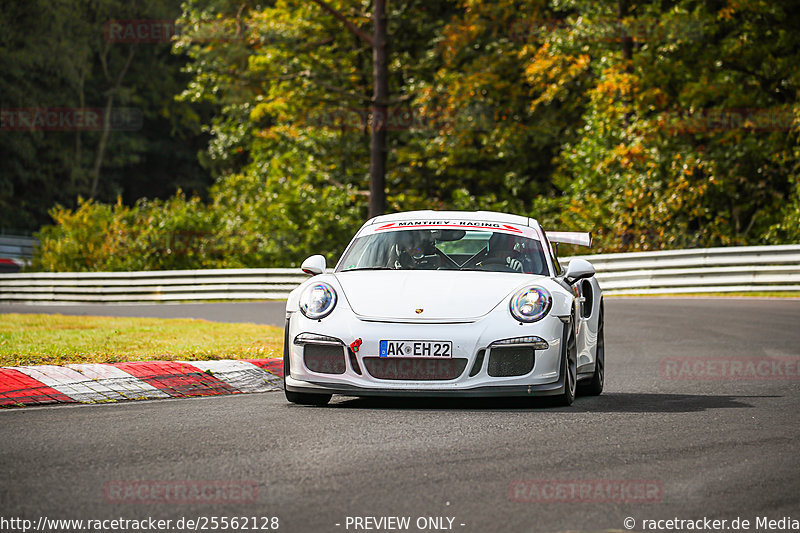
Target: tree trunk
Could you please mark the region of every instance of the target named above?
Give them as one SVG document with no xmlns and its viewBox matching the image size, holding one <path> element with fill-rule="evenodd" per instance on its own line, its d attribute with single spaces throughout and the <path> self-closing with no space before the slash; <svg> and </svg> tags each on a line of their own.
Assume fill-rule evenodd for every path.
<svg viewBox="0 0 800 533">
<path fill-rule="evenodd" d="M 618 20 L 620 27 L 621 49 L 625 72 L 632 73 L 633 69 L 633 39 L 631 34 L 625 26 L 624 19 L 630 15 L 630 8 L 627 0 L 618 0 Z M 626 126 L 630 124 L 632 116 L 631 106 L 632 102 L 629 95 L 625 95 L 625 100 L 626 114 L 625 112 L 624 122 Z"/>
<path fill-rule="evenodd" d="M 92 168 L 90 172 L 91 180 L 90 198 L 94 199 L 97 193 L 101 169 L 104 158 L 111 125 L 110 121 L 113 108 L 113 99 L 114 95 L 118 90 L 126 73 L 129 68 L 135 52 L 135 47 L 133 44 L 129 49 L 127 58 L 115 81 L 107 92 L 107 96 L 106 105 L 104 109 L 102 132 Z M 109 49 L 108 45 L 100 57 L 101 62 L 105 76 L 108 81 L 112 82 L 106 59 L 106 55 Z"/>
<path fill-rule="evenodd" d="M 374 0 L 373 17 L 374 35 L 372 40 L 373 52 L 373 73 L 374 79 L 373 114 L 371 141 L 369 218 L 385 213 L 385 179 L 387 152 L 387 131 L 389 90 L 388 85 L 386 0 Z"/>
<path fill-rule="evenodd" d="M 82 163 L 82 141 L 80 128 L 76 128 L 75 136 L 75 153 L 73 166 L 70 173 L 70 193 L 77 189 L 78 191 L 84 185 L 82 179 L 76 188 L 76 178 L 83 174 Z M 79 108 L 84 111 L 85 105 L 85 91 L 84 87 L 85 71 L 81 70 L 78 79 Z"/>
<path fill-rule="evenodd" d="M 619 0 L 618 5 L 618 16 L 620 27 L 620 31 L 622 50 L 622 55 L 623 59 L 626 63 L 626 70 L 630 72 L 630 62 L 633 57 L 633 39 L 630 33 L 623 23 L 624 19 L 630 14 L 630 9 L 627 0 Z"/>
<path fill-rule="evenodd" d="M 373 75 L 372 126 L 370 149 L 370 181 L 369 218 L 385 213 L 385 178 L 387 154 L 387 130 L 389 93 L 387 55 L 387 29 L 386 0 L 374 0 L 373 9 L 373 36 L 369 35 L 350 22 L 344 14 L 338 11 L 325 0 L 311 0 L 323 9 L 342 22 L 348 30 L 370 45 L 373 51 Z"/>
<path fill-rule="evenodd" d="M 113 107 L 113 94 L 108 95 L 103 114 L 103 120 L 101 136 L 95 156 L 94 162 L 90 174 L 92 179 L 91 183 L 90 198 L 93 199 L 96 197 L 99 183 L 100 170 L 103 162 L 108 139 L 110 132 L 110 120 Z"/>
</svg>

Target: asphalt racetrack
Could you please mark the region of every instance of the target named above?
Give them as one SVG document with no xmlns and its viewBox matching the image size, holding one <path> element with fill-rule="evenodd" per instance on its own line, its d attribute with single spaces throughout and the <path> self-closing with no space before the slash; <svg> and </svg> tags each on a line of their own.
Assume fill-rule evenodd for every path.
<svg viewBox="0 0 800 533">
<path fill-rule="evenodd" d="M 800 516 L 800 347 L 800 301 L 775 299 L 608 298 L 606 302 L 607 384 L 602 397 L 579 397 L 570 409 L 516 401 L 367 400 L 336 398 L 326 409 L 289 405 L 281 392 L 99 405 L 20 408 L 0 410 L 0 515 L 28 519 L 170 519 L 174 532 L 203 528 L 173 527 L 179 519 L 205 519 L 206 531 L 233 530 L 212 525 L 214 517 L 252 517 L 245 530 L 259 530 L 277 515 L 280 532 L 400 531 L 531 532 L 602 531 L 736 531 L 732 521 L 739 519 L 739 530 L 788 531 Z M 282 302 L 126 307 L 151 316 L 182 316 L 281 324 Z M 244 486 L 245 494 L 220 492 L 187 498 L 184 493 L 200 480 Z M 55 311 L 110 315 L 111 306 L 58 307 Z M 168 487 L 182 487 L 183 501 L 171 499 Z M 644 522 L 658 519 L 701 520 L 693 523 Z M 735 371 L 723 366 L 733 358 L 744 364 Z M 3 306 L 1 310 L 41 310 L 30 306 Z M 726 520 L 726 527 L 714 528 L 713 520 Z M 385 521 L 387 517 L 409 518 L 406 522 Z"/>
</svg>

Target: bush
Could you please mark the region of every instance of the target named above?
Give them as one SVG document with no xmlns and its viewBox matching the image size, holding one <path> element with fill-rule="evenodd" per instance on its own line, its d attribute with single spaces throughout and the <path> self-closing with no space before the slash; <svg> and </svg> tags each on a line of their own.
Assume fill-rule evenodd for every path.
<svg viewBox="0 0 800 533">
<path fill-rule="evenodd" d="M 123 206 L 121 201 L 111 205 L 80 199 L 78 208 L 71 210 L 58 206 L 49 211 L 55 224 L 43 228 L 38 235 L 40 242 L 31 269 L 43 271 L 120 271 L 225 268 L 285 267 L 299 265 L 307 256 L 318 253 L 326 255 L 329 261 L 336 260 L 361 223 L 363 210 L 354 191 L 332 187 L 322 187 L 292 173 L 278 176 L 277 172 L 268 173 L 266 178 L 252 172 L 227 176 L 211 189 L 211 202 L 206 204 L 196 197 L 188 198 L 180 192 L 168 200 L 140 200 L 132 207 Z"/>
<path fill-rule="evenodd" d="M 51 271 L 118 271 L 204 268 L 225 266 L 224 253 L 217 249 L 214 214 L 197 198 L 186 199 L 180 192 L 165 202 L 141 200 L 133 207 L 124 206 L 119 199 L 114 206 L 80 199 L 78 208 L 73 211 L 57 206 L 49 212 L 55 224 L 44 227 L 38 235 L 40 244 L 34 256 L 32 269 Z"/>
</svg>

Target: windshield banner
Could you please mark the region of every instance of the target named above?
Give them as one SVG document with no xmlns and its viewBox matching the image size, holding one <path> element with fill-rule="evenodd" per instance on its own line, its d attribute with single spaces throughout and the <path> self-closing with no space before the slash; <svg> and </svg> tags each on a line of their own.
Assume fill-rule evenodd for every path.
<svg viewBox="0 0 800 533">
<path fill-rule="evenodd" d="M 402 221 L 374 224 L 364 228 L 360 236 L 368 235 L 392 231 L 418 229 L 455 229 L 498 232 L 538 239 L 536 232 L 530 227 L 511 224 L 494 222 L 473 220 L 469 221 L 463 220 L 406 220 Z"/>
</svg>

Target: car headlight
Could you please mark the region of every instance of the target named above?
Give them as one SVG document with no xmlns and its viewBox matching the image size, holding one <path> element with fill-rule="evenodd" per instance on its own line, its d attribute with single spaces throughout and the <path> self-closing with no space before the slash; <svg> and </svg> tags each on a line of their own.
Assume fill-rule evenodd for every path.
<svg viewBox="0 0 800 533">
<path fill-rule="evenodd" d="M 316 320 L 321 319 L 330 314 L 336 305 L 337 297 L 336 293 L 332 286 L 326 283 L 320 282 L 310 285 L 304 290 L 299 300 L 299 307 L 301 312 L 308 318 Z"/>
<path fill-rule="evenodd" d="M 521 289 L 513 296 L 510 302 L 510 310 L 514 318 L 522 322 L 534 322 L 543 318 L 549 311 L 552 305 L 552 299 L 550 293 L 544 288 L 537 286 L 532 286 Z"/>
</svg>

